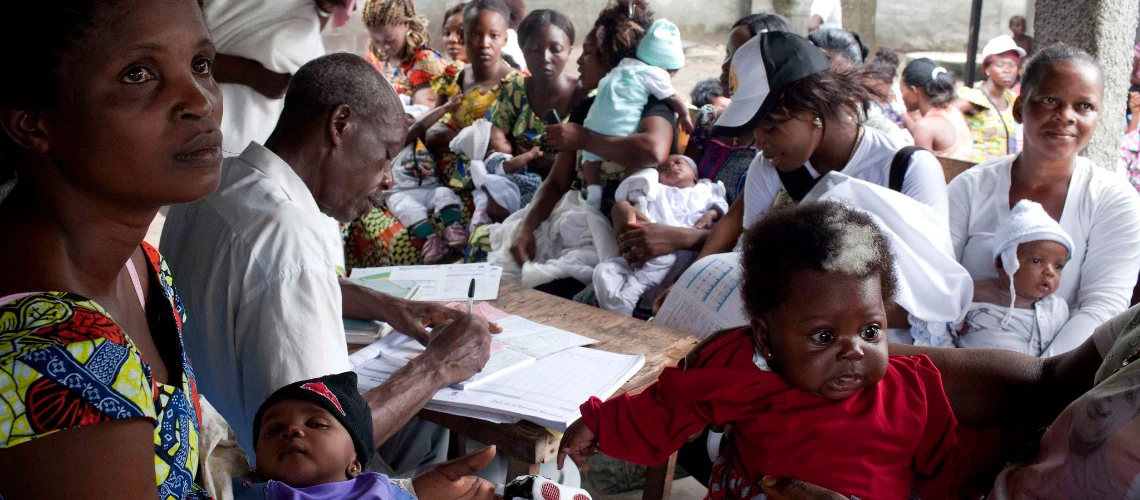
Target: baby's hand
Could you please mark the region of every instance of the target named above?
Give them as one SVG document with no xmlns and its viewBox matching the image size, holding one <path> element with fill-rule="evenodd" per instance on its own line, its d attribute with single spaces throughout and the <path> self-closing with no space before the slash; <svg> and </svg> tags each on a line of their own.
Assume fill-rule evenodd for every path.
<svg viewBox="0 0 1140 500">
<path fill-rule="evenodd" d="M 463 98 L 463 94 L 461 92 L 454 95 L 445 102 L 442 106 L 444 108 L 449 112 L 454 112 L 459 106 Z"/>
<path fill-rule="evenodd" d="M 580 418 L 568 428 L 561 440 L 557 460 L 558 470 L 562 469 L 568 454 L 581 471 L 588 471 L 586 458 L 600 452 L 595 434 L 588 427 Z"/>
<path fill-rule="evenodd" d="M 718 218 L 719 213 L 714 210 L 710 210 L 702 215 L 693 226 L 693 228 L 700 229 L 708 229 L 712 228 Z"/>
</svg>

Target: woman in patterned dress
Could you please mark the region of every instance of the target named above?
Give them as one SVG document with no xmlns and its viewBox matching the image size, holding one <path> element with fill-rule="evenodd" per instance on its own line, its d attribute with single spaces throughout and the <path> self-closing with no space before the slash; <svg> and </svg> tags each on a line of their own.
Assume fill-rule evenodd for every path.
<svg viewBox="0 0 1140 500">
<path fill-rule="evenodd" d="M 518 32 L 523 53 L 533 74 L 529 76 L 520 74 L 505 83 L 496 100 L 487 113 L 487 119 L 497 128 L 503 131 L 512 146 L 512 154 L 517 155 L 543 145 L 545 123 L 542 118 L 553 109 L 564 122 L 586 93 L 574 78 L 564 74 L 563 70 L 569 58 L 574 39 L 574 28 L 568 17 L 555 10 L 542 9 L 533 11 L 521 22 Z M 550 154 L 530 162 L 525 170 L 509 177 L 520 189 L 523 206 L 527 205 L 552 166 L 554 155 Z M 484 262 L 490 248 L 489 229 L 486 225 L 473 230 L 465 258 L 466 262 Z"/>
<path fill-rule="evenodd" d="M 210 70 L 215 56 L 199 3 L 193 0 L 96 2 L 92 0 L 13 3 L 0 23 L 0 38 L 22 48 L 10 54 L 21 73 L 0 82 L 0 113 L 5 133 L 0 134 L 0 180 L 16 176 L 15 188 L 0 204 L 0 260 L 5 267 L 0 285 L 0 447 L 0 492 L 4 498 L 205 498 L 197 483 L 200 420 L 193 373 L 182 348 L 180 333 L 184 314 L 166 266 L 156 250 L 142 241 L 160 206 L 195 200 L 211 193 L 218 186 L 221 161 L 221 95 Z M 28 20 L 45 20 L 30 29 Z"/>
<path fill-rule="evenodd" d="M 501 59 L 501 49 L 506 40 L 506 28 L 509 11 L 500 0 L 478 0 L 468 3 L 464 10 L 464 39 L 470 64 L 451 78 L 445 75 L 431 83 L 442 102 L 461 92 L 463 96 L 456 111 L 445 116 L 428 130 L 425 142 L 437 160 L 437 170 L 444 182 L 457 192 L 463 202 L 462 224 L 443 225 L 440 221 L 433 221 L 451 247 L 463 250 L 468 238 L 465 228 L 473 211 L 472 185 L 465 161 L 450 152 L 448 145 L 457 132 L 485 115 L 498 94 L 503 82 L 518 73 Z M 412 245 L 410 232 L 386 209 L 377 208 L 344 228 L 346 263 L 349 268 L 395 265 L 414 265 L 423 263 L 423 255 Z"/>
<path fill-rule="evenodd" d="M 431 84 L 435 80 L 445 75 L 449 67 L 440 54 L 428 47 L 427 19 L 416 14 L 414 2 L 410 0 L 370 0 L 364 5 L 363 20 L 371 38 L 369 49 L 366 58 L 376 66 L 399 94 L 407 96 L 412 104 L 420 104 L 433 108 L 436 104 L 436 94 Z"/>
<path fill-rule="evenodd" d="M 552 109 L 564 120 L 585 95 L 575 78 L 563 73 L 575 40 L 574 26 L 564 14 L 555 10 L 542 9 L 533 11 L 521 22 L 518 30 L 520 43 L 531 75 L 518 75 L 506 82 L 487 114 L 488 121 L 505 133 L 513 148 L 512 154 L 517 155 L 541 145 L 545 124 L 542 118 Z M 527 170 L 545 176 L 553 162 L 553 155 L 532 161 Z"/>
</svg>

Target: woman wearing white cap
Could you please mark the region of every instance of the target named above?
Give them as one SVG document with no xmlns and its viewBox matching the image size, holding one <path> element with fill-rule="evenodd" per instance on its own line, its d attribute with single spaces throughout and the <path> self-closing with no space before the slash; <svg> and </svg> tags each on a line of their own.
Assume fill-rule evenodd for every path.
<svg viewBox="0 0 1140 500">
<path fill-rule="evenodd" d="M 903 150 L 904 145 L 875 130 L 864 127 L 856 121 L 857 103 L 870 101 L 870 94 L 853 75 L 829 69 L 829 63 L 822 51 L 799 35 L 768 31 L 757 36 L 738 49 L 732 59 L 733 101 L 713 127 L 716 135 L 753 135 L 763 154 L 756 157 L 749 170 L 743 193 L 706 241 L 700 256 L 731 251 L 742 231 L 772 207 L 801 200 L 824 174 L 834 171 L 881 186 L 889 187 L 931 207 L 944 216 L 948 212 L 945 183 L 938 160 L 927 151 Z"/>
<path fill-rule="evenodd" d="M 1021 60 L 1026 54 L 1009 35 L 1001 35 L 989 41 L 983 49 L 982 69 L 985 79 L 979 86 L 959 88 L 956 106 L 967 116 L 967 121 L 974 135 L 974 163 L 981 163 L 997 157 L 1017 152 L 1016 140 L 1017 127 L 1012 114 L 1013 103 L 1017 96 L 1011 89 L 1017 82 Z"/>
</svg>

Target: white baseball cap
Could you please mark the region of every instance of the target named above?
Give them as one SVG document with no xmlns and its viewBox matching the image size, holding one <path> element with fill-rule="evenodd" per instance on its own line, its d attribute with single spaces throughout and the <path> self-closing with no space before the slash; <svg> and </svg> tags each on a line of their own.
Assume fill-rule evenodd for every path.
<svg viewBox="0 0 1140 500">
<path fill-rule="evenodd" d="M 731 103 L 723 111 L 714 125 L 712 134 L 722 136 L 740 136 L 750 133 L 765 119 L 779 100 L 785 87 L 789 84 L 814 74 L 828 70 L 829 64 L 826 54 L 805 38 L 792 33 L 768 31 L 759 34 L 738 48 L 731 61 L 730 82 L 733 87 Z"/>
<path fill-rule="evenodd" d="M 985 65 L 990 57 L 1010 52 L 1015 52 L 1019 59 L 1024 58 L 1026 54 L 1025 50 L 1018 46 L 1011 36 L 1007 35 L 1001 35 L 992 39 L 984 46 L 982 55 L 983 57 L 983 65 Z"/>
</svg>

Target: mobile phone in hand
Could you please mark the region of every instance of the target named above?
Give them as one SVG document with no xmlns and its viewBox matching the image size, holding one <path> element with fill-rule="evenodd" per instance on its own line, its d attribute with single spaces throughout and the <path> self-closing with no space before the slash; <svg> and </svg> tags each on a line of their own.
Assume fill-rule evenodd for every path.
<svg viewBox="0 0 1140 500">
<path fill-rule="evenodd" d="M 545 113 L 542 118 L 543 122 L 548 125 L 556 125 L 561 123 L 561 119 L 559 115 L 556 110 L 552 108 Z"/>
<path fill-rule="evenodd" d="M 545 124 L 550 125 L 556 125 L 561 124 L 561 119 L 556 110 L 552 108 L 542 115 L 542 119 Z M 544 153 L 553 154 L 558 152 L 548 142 L 544 134 L 540 142 L 540 148 Z"/>
</svg>

